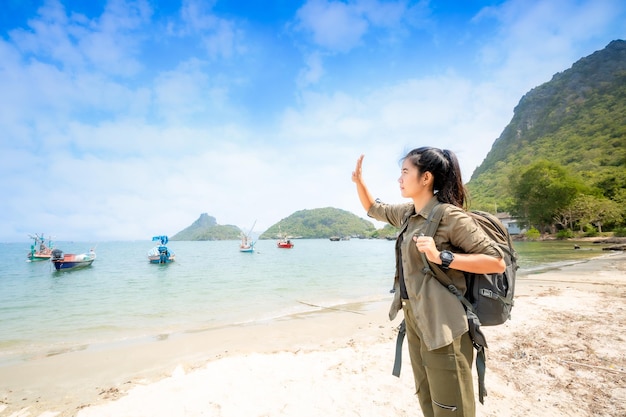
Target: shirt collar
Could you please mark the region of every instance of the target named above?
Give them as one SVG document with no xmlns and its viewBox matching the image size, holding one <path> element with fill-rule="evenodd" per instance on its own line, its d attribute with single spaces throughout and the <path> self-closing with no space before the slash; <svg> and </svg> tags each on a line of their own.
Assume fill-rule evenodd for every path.
<svg viewBox="0 0 626 417">
<path fill-rule="evenodd" d="M 434 195 L 428 203 L 421 209 L 419 213 L 413 213 L 415 214 L 413 215 L 418 214 L 426 219 L 427 219 L 430 213 L 436 205 L 440 203 L 438 200 L 436 195 Z"/>
</svg>

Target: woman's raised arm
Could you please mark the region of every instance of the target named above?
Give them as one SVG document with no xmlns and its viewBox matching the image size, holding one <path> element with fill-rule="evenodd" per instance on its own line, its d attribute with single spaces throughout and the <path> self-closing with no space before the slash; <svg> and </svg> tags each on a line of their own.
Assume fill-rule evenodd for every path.
<svg viewBox="0 0 626 417">
<path fill-rule="evenodd" d="M 362 163 L 365 155 L 361 155 L 357 160 L 356 167 L 352 174 L 352 181 L 356 184 L 358 196 L 361 203 L 366 212 L 369 210 L 374 203 L 374 200 L 366 186 L 363 181 L 362 176 Z"/>
</svg>

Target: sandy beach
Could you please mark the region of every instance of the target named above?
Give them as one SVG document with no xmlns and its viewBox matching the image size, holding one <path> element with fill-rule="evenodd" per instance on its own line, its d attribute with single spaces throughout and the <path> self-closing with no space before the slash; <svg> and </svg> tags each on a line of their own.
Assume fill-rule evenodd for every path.
<svg viewBox="0 0 626 417">
<path fill-rule="evenodd" d="M 321 308 L 318 312 L 269 322 L 159 337 L 128 344 L 63 352 L 0 368 L 0 417 L 211 416 L 221 417 L 282 416 L 420 416 L 406 349 L 400 379 L 391 375 L 397 330 L 401 317 L 392 322 L 386 318 L 390 297 L 373 303 L 348 305 L 332 308 Z M 626 410 L 626 252 L 614 252 L 574 265 L 537 274 L 519 277 L 512 319 L 504 325 L 484 328 L 489 345 L 486 382 L 488 393 L 484 405 L 477 404 L 477 416 L 624 416 Z"/>
</svg>

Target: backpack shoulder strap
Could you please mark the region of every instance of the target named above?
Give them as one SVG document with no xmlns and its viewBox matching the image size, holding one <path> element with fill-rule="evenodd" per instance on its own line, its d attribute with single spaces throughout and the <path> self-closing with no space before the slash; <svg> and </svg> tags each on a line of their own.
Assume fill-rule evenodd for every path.
<svg viewBox="0 0 626 417">
<path fill-rule="evenodd" d="M 438 202 L 432 209 L 427 218 L 425 228 L 423 233 L 427 236 L 434 236 L 445 211 L 445 206 L 441 203 Z"/>
<path fill-rule="evenodd" d="M 435 234 L 445 211 L 445 206 L 440 203 L 437 203 L 430 212 L 426 222 L 423 234 L 426 236 L 434 237 Z M 442 270 L 433 264 L 433 268 L 431 268 L 431 264 L 428 260 L 423 252 L 420 253 L 424 266 L 422 271 L 426 274 L 429 274 L 437 278 L 446 288 L 453 283 Z"/>
<path fill-rule="evenodd" d="M 440 266 L 429 262 L 426 256 L 423 252 L 420 252 L 421 257 L 424 265 L 423 270 L 424 274 L 430 275 L 437 279 L 440 283 L 456 296 L 461 302 L 465 306 L 466 310 L 473 311 L 472 305 L 456 287 L 453 282 L 441 268 Z M 432 209 L 427 219 L 424 235 L 432 237 L 434 236 L 445 211 L 445 206 L 439 202 Z"/>
<path fill-rule="evenodd" d="M 396 343 L 396 347 L 392 375 L 398 377 L 400 376 L 402 361 L 402 347 L 403 343 L 406 333 L 406 323 L 404 318 L 398 328 L 398 333 Z"/>
</svg>

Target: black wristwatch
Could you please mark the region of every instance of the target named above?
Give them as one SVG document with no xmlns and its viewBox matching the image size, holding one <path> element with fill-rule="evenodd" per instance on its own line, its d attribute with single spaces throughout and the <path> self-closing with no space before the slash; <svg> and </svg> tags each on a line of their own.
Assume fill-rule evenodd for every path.
<svg viewBox="0 0 626 417">
<path fill-rule="evenodd" d="M 442 262 L 441 267 L 445 269 L 448 269 L 451 263 L 454 259 L 454 257 L 453 253 L 447 250 L 444 250 L 440 252 L 440 258 Z"/>
</svg>

